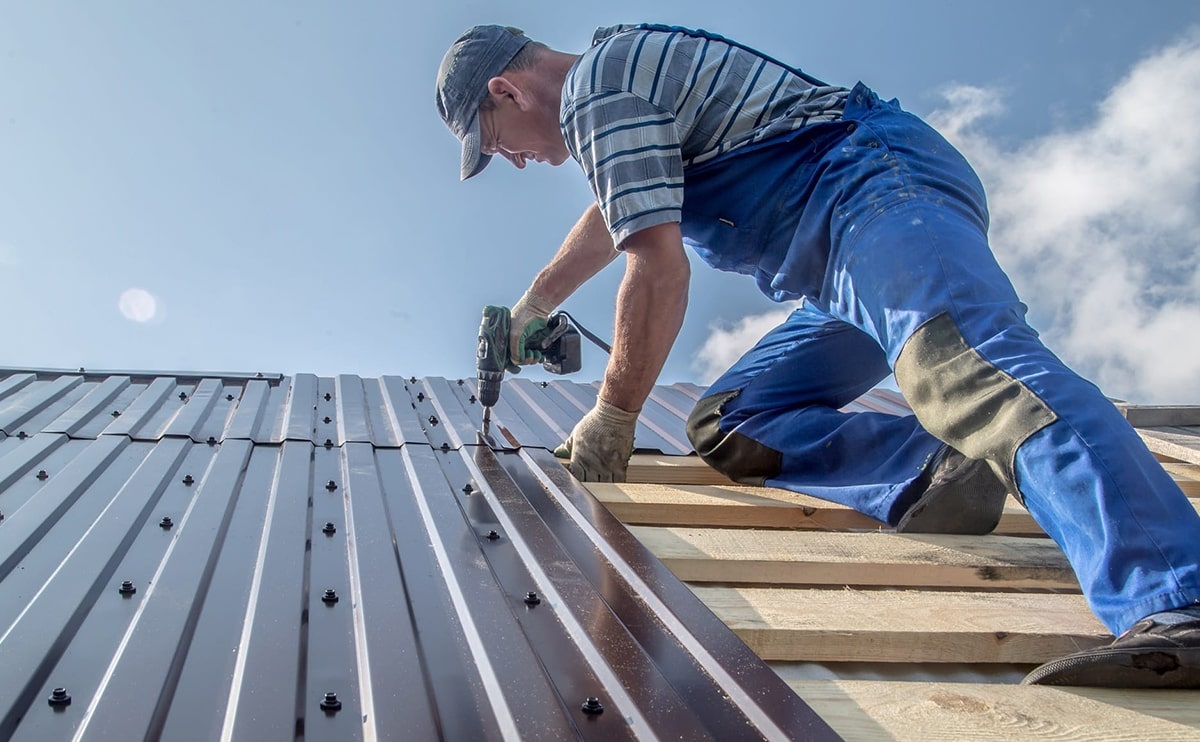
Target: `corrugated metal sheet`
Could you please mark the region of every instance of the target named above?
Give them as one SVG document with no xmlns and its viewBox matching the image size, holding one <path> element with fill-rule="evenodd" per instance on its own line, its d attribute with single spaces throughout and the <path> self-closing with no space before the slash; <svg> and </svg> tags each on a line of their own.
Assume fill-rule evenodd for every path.
<svg viewBox="0 0 1200 742">
<path fill-rule="evenodd" d="M 9 371 L 0 380 L 0 738 L 20 740 L 238 739 L 829 738 L 829 728 L 563 469 L 549 452 L 591 405 L 597 387 L 569 382 L 507 382 L 494 418 L 512 437 L 501 445 L 479 435 L 473 382 L 441 379 L 110 375 Z M 676 385 L 657 389 L 638 429 L 639 447 L 685 453 L 683 421 L 700 388 Z"/>
<path fill-rule="evenodd" d="M 318 444 L 368 443 L 378 447 L 398 447 L 408 443 L 431 443 L 453 449 L 476 444 L 482 411 L 476 400 L 475 379 L 422 378 L 294 375 L 259 378 L 244 376 L 161 376 L 0 370 L 0 434 L 11 436 L 39 432 L 63 434 L 74 439 L 91 439 L 106 435 L 122 435 L 141 442 L 181 436 L 196 442 L 242 439 L 262 444 L 302 441 Z M 495 436 L 497 446 L 553 448 L 563 441 L 579 418 L 593 406 L 600 385 L 560 380 L 542 383 L 512 377 L 505 384 L 492 418 L 507 434 Z M 684 432 L 686 417 L 704 389 L 691 383 L 657 386 L 640 415 L 635 444 L 641 450 L 681 456 L 693 452 Z M 874 390 L 845 408 L 905 414 L 909 411 L 900 396 L 885 390 Z"/>
</svg>

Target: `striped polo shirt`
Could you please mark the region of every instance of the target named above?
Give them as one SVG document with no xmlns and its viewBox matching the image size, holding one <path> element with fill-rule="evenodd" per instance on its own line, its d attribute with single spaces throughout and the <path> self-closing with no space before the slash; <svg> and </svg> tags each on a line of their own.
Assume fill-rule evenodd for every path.
<svg viewBox="0 0 1200 742">
<path fill-rule="evenodd" d="M 812 84 L 782 65 L 733 43 L 675 30 L 642 30 L 633 25 L 599 28 L 588 51 L 575 63 L 563 87 L 560 123 L 568 149 L 585 172 L 616 245 L 643 228 L 681 220 L 685 169 L 750 143 L 816 123 L 841 119 L 848 91 L 844 88 Z"/>
</svg>

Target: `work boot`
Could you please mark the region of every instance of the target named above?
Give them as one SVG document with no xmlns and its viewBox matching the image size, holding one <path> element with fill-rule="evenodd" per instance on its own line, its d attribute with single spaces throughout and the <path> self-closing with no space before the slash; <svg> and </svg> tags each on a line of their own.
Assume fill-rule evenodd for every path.
<svg viewBox="0 0 1200 742">
<path fill-rule="evenodd" d="M 1033 670 L 1022 682 L 1029 684 L 1134 688 L 1158 688 L 1193 689 L 1200 688 L 1200 608 L 1181 611 L 1158 613 L 1144 618 L 1107 646 L 1084 651 L 1051 661 Z"/>
<path fill-rule="evenodd" d="M 1006 488 L 993 473 L 985 461 L 970 458 L 944 444 L 929 466 L 929 484 L 916 501 L 901 518 L 896 527 L 898 533 L 932 533 L 974 535 L 984 535 L 994 530 L 1000 520 L 1007 495 Z"/>
</svg>

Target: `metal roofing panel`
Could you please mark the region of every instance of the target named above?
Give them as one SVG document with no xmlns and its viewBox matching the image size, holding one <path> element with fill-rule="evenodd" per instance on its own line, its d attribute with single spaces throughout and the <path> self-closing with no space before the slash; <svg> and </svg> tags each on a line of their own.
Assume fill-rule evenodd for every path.
<svg viewBox="0 0 1200 742">
<path fill-rule="evenodd" d="M 294 377 L 277 381 L 215 377 L 55 380 L 15 374 L 0 382 L 0 415 L 24 423 L 63 403 L 46 422 L 64 431 L 0 439 L 0 686 L 0 738 L 15 739 L 424 739 L 829 737 L 830 730 L 547 452 L 574 423 L 561 412 L 594 396 L 594 386 L 519 384 L 518 404 L 503 411 L 525 445 L 489 445 L 473 426 L 479 411 L 471 381 Z M 673 437 L 683 428 L 679 403 L 658 406 L 653 424 Z M 127 411 L 100 430 L 94 423 L 131 388 Z M 534 416 L 561 403 L 549 417 L 558 428 L 524 426 L 515 409 Z M 66 391 L 84 392 L 67 405 Z"/>
</svg>

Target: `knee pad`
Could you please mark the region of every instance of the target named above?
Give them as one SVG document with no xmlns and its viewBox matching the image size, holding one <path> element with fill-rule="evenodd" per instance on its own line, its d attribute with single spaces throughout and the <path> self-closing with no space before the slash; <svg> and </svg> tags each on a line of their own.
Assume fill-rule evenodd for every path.
<svg viewBox="0 0 1200 742">
<path fill-rule="evenodd" d="M 897 384 L 923 427 L 933 435 L 969 457 L 986 460 L 1011 492 L 1018 494 L 1014 467 L 1016 451 L 1025 440 L 1057 419 L 1057 415 L 1026 385 L 986 359 L 964 339 L 958 327 L 948 314 L 942 313 L 924 323 L 910 336 L 896 361 L 894 368 Z"/>
<path fill-rule="evenodd" d="M 760 486 L 768 479 L 777 475 L 781 470 L 782 456 L 780 452 L 764 445 L 736 431 L 727 433 L 721 431 L 719 424 L 725 405 L 739 394 L 735 391 L 701 398 L 696 404 L 686 423 L 686 432 L 689 440 L 702 459 L 715 469 L 731 479 L 740 483 Z"/>
</svg>

